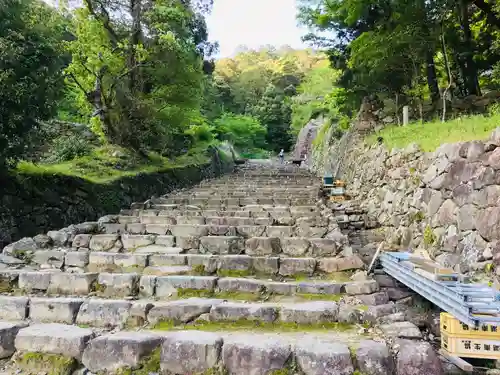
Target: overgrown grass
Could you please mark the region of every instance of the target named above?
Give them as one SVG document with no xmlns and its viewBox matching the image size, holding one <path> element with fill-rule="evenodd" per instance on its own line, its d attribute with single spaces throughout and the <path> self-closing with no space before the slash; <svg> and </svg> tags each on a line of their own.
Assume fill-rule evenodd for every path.
<svg viewBox="0 0 500 375">
<path fill-rule="evenodd" d="M 340 332 L 356 332 L 357 326 L 352 324 L 335 322 L 318 324 L 303 324 L 283 322 L 270 322 L 256 321 L 244 319 L 233 321 L 198 321 L 188 324 L 177 323 L 173 321 L 159 321 L 153 328 L 153 330 L 169 331 L 174 330 L 193 330 L 216 331 L 241 331 L 264 332 L 309 332 L 330 330 Z"/>
<path fill-rule="evenodd" d="M 93 150 L 91 154 L 67 162 L 52 164 L 36 164 L 28 162 L 20 162 L 17 167 L 18 172 L 26 174 L 39 174 L 52 175 L 56 174 L 79 177 L 95 183 L 106 183 L 123 177 L 136 175 L 140 173 L 153 173 L 173 168 L 177 168 L 192 165 L 199 165 L 208 162 L 208 157 L 202 152 L 191 152 L 174 159 L 169 159 L 154 153 L 150 153 L 147 157 L 136 155 L 127 150 L 118 147 L 104 146 Z"/>
<path fill-rule="evenodd" d="M 393 148 L 403 148 L 411 143 L 415 142 L 421 147 L 423 151 L 430 152 L 435 151 L 441 144 L 475 140 L 487 139 L 492 131 L 500 125 L 500 114 L 495 114 L 491 116 L 481 115 L 457 118 L 443 123 L 438 120 L 422 124 L 418 123 L 412 123 L 407 126 L 390 126 L 383 129 L 379 132 L 369 135 L 366 140 L 370 144 L 376 143 L 378 137 L 382 137 L 384 143 L 389 150 Z"/>
</svg>

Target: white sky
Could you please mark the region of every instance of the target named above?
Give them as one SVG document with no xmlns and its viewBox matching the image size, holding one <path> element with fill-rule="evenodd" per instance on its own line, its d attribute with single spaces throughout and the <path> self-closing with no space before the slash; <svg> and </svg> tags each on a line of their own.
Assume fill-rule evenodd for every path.
<svg viewBox="0 0 500 375">
<path fill-rule="evenodd" d="M 211 14 L 207 20 L 211 40 L 217 40 L 220 45 L 220 57 L 232 56 L 239 45 L 245 45 L 252 49 L 268 44 L 276 46 L 287 45 L 296 48 L 304 47 L 300 37 L 305 34 L 305 30 L 298 28 L 296 18 L 296 0 L 214 0 L 214 7 Z"/>
<path fill-rule="evenodd" d="M 211 14 L 207 19 L 209 30 L 209 40 L 218 41 L 220 46 L 218 57 L 228 57 L 234 54 L 238 46 L 245 45 L 251 49 L 255 49 L 267 44 L 276 46 L 289 45 L 294 48 L 305 48 L 300 38 L 307 32 L 297 26 L 296 15 L 297 11 L 296 0 L 214 0 L 214 7 Z M 43 0 L 50 4 L 57 4 L 57 0 Z"/>
</svg>

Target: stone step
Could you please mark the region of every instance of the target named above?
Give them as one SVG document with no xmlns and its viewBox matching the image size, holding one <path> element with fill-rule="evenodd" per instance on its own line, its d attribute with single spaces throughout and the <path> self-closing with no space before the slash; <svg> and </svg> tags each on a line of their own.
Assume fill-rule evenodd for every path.
<svg viewBox="0 0 500 375">
<path fill-rule="evenodd" d="M 253 217 L 286 216 L 297 217 L 310 216 L 318 216 L 322 213 L 314 206 L 278 206 L 256 205 L 239 206 L 220 208 L 220 207 L 206 209 L 196 205 L 186 205 L 181 203 L 163 204 L 153 204 L 142 202 L 136 202 L 131 205 L 129 212 L 134 213 L 135 216 L 140 215 L 157 215 L 161 213 L 164 215 L 183 215 L 226 216 Z"/>
<path fill-rule="evenodd" d="M 379 285 L 375 280 L 355 281 L 348 282 L 321 280 L 299 281 L 269 281 L 264 279 L 189 275 L 190 266 L 150 266 L 151 274 L 143 274 L 135 272 L 124 273 L 94 272 L 81 272 L 77 273 L 63 272 L 59 270 L 47 270 L 31 271 L 17 270 L 0 272 L 1 292 L 6 293 L 46 293 L 50 295 L 84 296 L 93 295 L 110 298 L 115 297 L 131 297 L 173 299 L 189 296 L 224 296 L 229 293 L 258 294 L 247 298 L 266 298 L 270 295 L 280 295 L 299 296 L 307 294 L 316 299 L 323 299 L 320 295 L 338 301 L 343 295 L 350 296 L 356 296 L 362 302 L 373 305 L 388 303 L 389 298 L 386 292 L 379 292 Z M 168 275 L 168 268 L 173 274 Z M 153 275 L 156 270 L 159 276 Z"/>
<path fill-rule="evenodd" d="M 200 215 L 182 215 L 174 211 L 140 210 L 122 210 L 120 215 L 112 220 L 114 224 L 169 224 L 173 225 L 177 224 L 186 225 L 224 225 L 233 227 L 246 226 L 299 226 L 322 227 L 328 226 L 328 219 L 318 216 L 304 216 L 296 218 L 290 215 L 281 215 L 277 214 L 258 217 L 249 216 L 234 216 L 239 213 L 233 211 L 204 213 Z"/>
<path fill-rule="evenodd" d="M 205 275 L 220 274 L 236 274 L 240 276 L 260 275 L 289 277 L 297 274 L 312 276 L 327 276 L 339 272 L 351 271 L 364 268 L 364 262 L 356 255 L 334 258 L 330 257 L 320 258 L 304 257 L 300 258 L 284 257 L 265 257 L 242 255 L 175 254 L 159 253 L 154 254 L 142 253 L 128 253 L 51 250 L 35 252 L 30 265 L 39 267 L 43 269 L 64 269 L 68 271 L 111 272 L 140 272 L 148 267 L 188 266 L 192 268 L 191 272 Z"/>
<path fill-rule="evenodd" d="M 199 217 L 188 217 L 177 224 L 178 220 L 167 216 L 144 216 L 137 220 L 120 218 L 121 223 L 108 223 L 102 224 L 101 229 L 103 234 L 124 234 L 128 233 L 132 235 L 144 234 L 163 235 L 170 235 L 178 237 L 193 237 L 200 238 L 207 235 L 214 236 L 227 236 L 240 237 L 246 239 L 253 237 L 274 237 L 283 239 L 289 237 L 324 238 L 329 231 L 327 226 L 293 225 L 267 225 L 271 219 L 263 220 L 256 220 L 261 225 L 241 225 L 235 226 L 220 224 L 216 223 L 226 221 L 213 219 L 209 221 L 217 224 L 199 224 L 202 220 L 196 219 Z M 135 223 L 123 223 L 123 221 L 138 221 Z"/>
<path fill-rule="evenodd" d="M 29 326 L 22 323 L 0 323 L 4 358 L 15 354 L 9 368 L 9 373 L 39 373 L 42 368 L 44 373 L 70 375 L 74 369 L 82 369 L 81 373 L 131 373 L 142 368 L 151 373 L 255 375 L 301 373 L 307 375 L 351 375 L 355 374 L 374 375 L 442 375 L 442 368 L 438 357 L 430 344 L 420 340 L 397 339 L 395 343 L 400 349 L 393 355 L 388 344 L 353 332 L 331 331 L 327 333 L 292 333 L 286 334 L 242 331 L 236 332 L 211 332 L 200 330 L 162 331 L 155 330 L 125 331 L 110 333 L 63 324 L 45 324 L 35 323 Z"/>
<path fill-rule="evenodd" d="M 231 301 L 215 298 L 191 298 L 169 301 L 109 299 L 72 297 L 12 297 L 0 296 L 2 307 L 0 311 L 0 320 L 6 322 L 64 323 L 90 327 L 110 329 L 130 327 L 141 327 L 176 326 L 205 321 L 223 323 L 251 321 L 258 323 L 293 324 L 306 326 L 337 323 L 356 324 L 375 322 L 385 315 L 397 312 L 397 305 L 393 303 L 375 306 L 354 305 L 332 301 L 317 301 L 292 303 L 251 302 Z"/>
<path fill-rule="evenodd" d="M 257 236 L 262 233 L 252 231 L 256 227 L 240 227 L 240 232 L 232 233 L 229 228 L 223 226 L 206 228 L 206 226 L 195 227 L 175 225 L 173 230 L 171 226 L 161 225 L 146 226 L 148 232 L 165 233 L 173 233 L 168 235 L 111 234 L 77 235 L 72 243 L 73 249 L 88 248 L 92 251 L 120 251 L 142 253 L 180 253 L 185 252 L 220 255 L 229 254 L 244 254 L 252 256 L 268 256 L 282 254 L 297 256 L 309 254 L 316 257 L 324 257 L 337 255 L 346 245 L 345 237 L 323 238 L 318 236 L 326 234 L 326 228 L 302 227 L 299 232 L 291 233 L 283 233 L 281 238 L 275 237 Z M 277 235 L 279 230 L 291 227 L 268 227 L 274 231 L 269 234 Z M 304 237 L 308 234 L 312 237 Z"/>
</svg>

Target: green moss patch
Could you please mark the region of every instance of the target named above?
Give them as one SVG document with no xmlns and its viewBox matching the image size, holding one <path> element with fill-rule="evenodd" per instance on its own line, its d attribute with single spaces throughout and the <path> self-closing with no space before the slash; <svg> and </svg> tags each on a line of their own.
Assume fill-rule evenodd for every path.
<svg viewBox="0 0 500 375">
<path fill-rule="evenodd" d="M 75 359 L 65 357 L 61 355 L 29 352 L 23 353 L 16 359 L 16 366 L 20 369 L 26 371 L 25 374 L 31 374 L 46 373 L 52 375 L 71 375 L 76 368 L 77 363 Z"/>
<path fill-rule="evenodd" d="M 169 320 L 164 320 L 157 323 L 153 328 L 155 330 L 167 331 L 178 330 L 193 330 L 216 331 L 244 331 L 248 330 L 266 332 L 309 332 L 330 330 L 334 331 L 343 332 L 356 331 L 357 327 L 351 324 L 343 323 L 303 324 L 283 322 L 267 322 L 255 321 L 244 319 L 233 321 L 197 321 L 189 324 L 185 324 Z"/>
<path fill-rule="evenodd" d="M 160 358 L 161 348 L 157 348 L 148 356 L 142 359 L 137 369 L 123 368 L 115 372 L 116 375 L 148 375 L 152 373 L 159 373 L 160 369 Z"/>
<path fill-rule="evenodd" d="M 216 274 L 220 277 L 236 277 L 234 278 L 252 276 L 254 273 L 250 270 L 235 270 L 223 269 L 219 269 Z"/>
<path fill-rule="evenodd" d="M 211 298 L 215 296 L 215 292 L 212 290 L 196 289 L 184 288 L 180 288 L 178 289 L 177 290 L 177 297 L 180 298 L 189 298 L 193 297 L 206 298 Z"/>
<path fill-rule="evenodd" d="M 333 301 L 337 302 L 341 300 L 342 299 L 342 295 L 323 294 L 319 294 L 297 293 L 296 296 L 306 300 L 314 300 L 329 301 Z"/>
</svg>

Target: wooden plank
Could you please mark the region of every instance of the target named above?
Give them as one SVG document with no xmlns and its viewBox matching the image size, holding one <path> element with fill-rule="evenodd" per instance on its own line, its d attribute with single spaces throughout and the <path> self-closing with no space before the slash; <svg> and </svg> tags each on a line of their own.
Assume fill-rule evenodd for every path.
<svg viewBox="0 0 500 375">
<path fill-rule="evenodd" d="M 461 358 L 457 356 L 452 355 L 445 350 L 440 348 L 439 353 L 440 354 L 450 362 L 458 367 L 462 370 L 466 372 L 472 373 L 474 371 L 474 367 L 470 364 Z"/>
<path fill-rule="evenodd" d="M 443 275 L 448 274 L 448 275 L 457 273 L 455 271 L 449 268 L 443 268 L 439 266 L 439 265 L 435 263 L 422 258 L 417 258 L 410 256 L 409 261 L 415 264 L 419 267 L 429 272 L 436 274 L 441 274 Z"/>
</svg>

